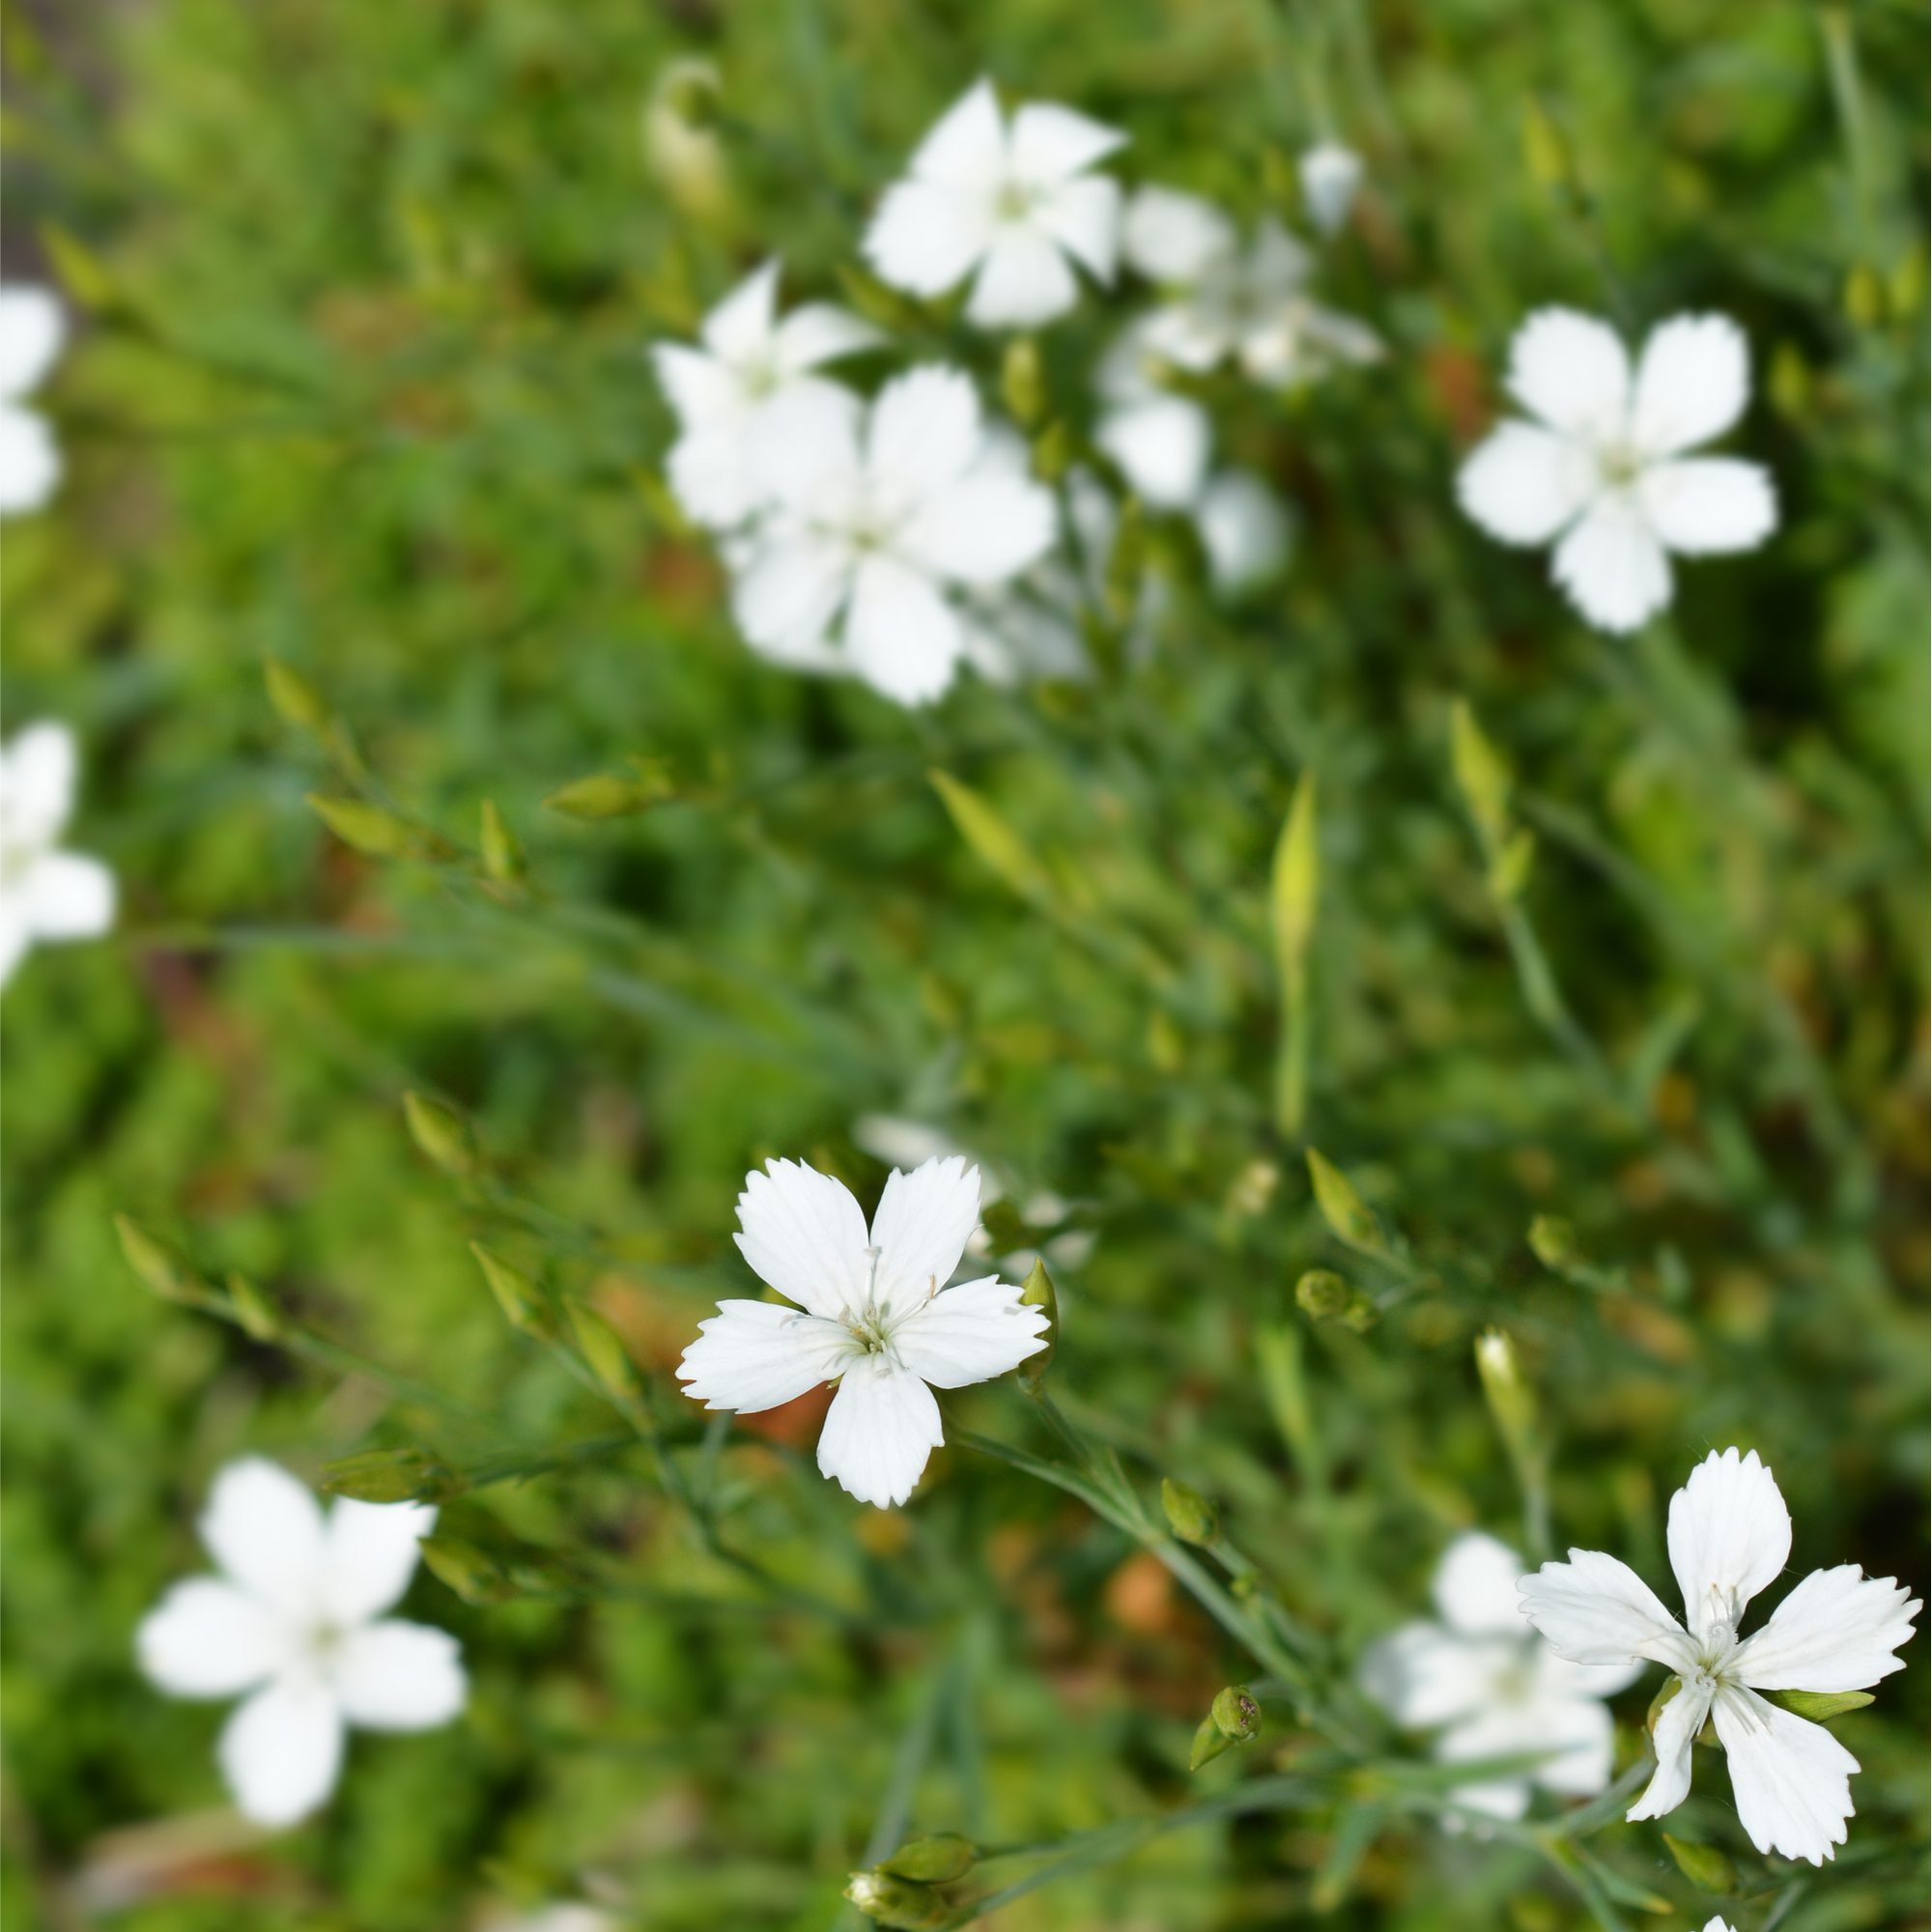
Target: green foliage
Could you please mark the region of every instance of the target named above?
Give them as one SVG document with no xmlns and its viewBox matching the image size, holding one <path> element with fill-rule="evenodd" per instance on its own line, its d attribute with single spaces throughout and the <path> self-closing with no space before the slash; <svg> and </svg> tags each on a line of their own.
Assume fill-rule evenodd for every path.
<svg viewBox="0 0 1932 1932">
<path fill-rule="evenodd" d="M 1925 1587 L 1925 27 L 1914 10 L 1758 0 L 1466 0 L 641 6 L 610 0 L 158 0 L 143 8 L 9 13 L 10 219 L 41 240 L 83 329 L 46 393 L 71 469 L 53 511 L 8 526 L 6 713 L 71 719 L 88 748 L 75 845 L 114 864 L 125 900 L 112 941 L 36 953 L 5 994 L 6 1923 L 61 1923 L 115 1902 L 128 1932 L 413 1932 L 589 1895 L 639 1927 L 846 1927 L 855 1869 L 913 1923 L 1009 1893 L 1002 1926 L 1371 1924 L 1413 1932 L 1702 1920 L 1724 1869 L 1741 1928 L 1900 1923 L 1925 1890 L 1924 1653 L 1833 1727 L 1861 1761 L 1850 1842 L 1822 1875 L 1753 1851 L 1718 1755 L 1702 1750 L 1678 1836 L 1540 1804 L 1542 1839 L 1438 1832 L 1439 1772 L 1352 1691 L 1359 1648 L 1423 1608 L 1435 1555 L 1461 1526 L 1616 1551 L 1668 1598 L 1663 1504 L 1709 1446 L 1758 1448 L 1792 1506 L 1792 1575 L 1845 1561 Z M 790 298 L 841 298 L 1007 397 L 1052 478 L 1086 445 L 1102 304 L 1007 350 L 855 269 L 866 211 L 931 119 L 979 71 L 1129 128 L 1122 171 L 1296 218 L 1290 156 L 1333 126 L 1369 158 L 1362 204 L 1321 284 L 1385 338 L 1385 362 L 1287 396 L 1206 381 L 1224 444 L 1297 506 L 1297 552 L 1279 586 L 1217 604 L 1173 519 L 1128 516 L 1103 570 L 1094 681 L 1007 693 L 972 679 L 921 714 L 753 660 L 660 474 L 670 423 L 642 354 L 781 248 Z M 946 1396 L 947 1444 L 905 1512 L 866 1511 L 817 1476 L 805 1409 L 727 1424 L 682 1398 L 669 1370 L 717 1298 L 757 1292 L 729 1238 L 744 1172 L 772 1153 L 810 1158 L 872 1203 L 886 1176 L 855 1123 L 879 1113 L 938 1124 L 1004 1180 L 999 1256 L 1056 1318 L 1051 1370 Z M 404 1611 L 461 1637 L 475 1694 L 448 1732 L 356 1738 L 333 1805 L 272 1840 L 219 1815 L 215 1707 L 162 1700 L 134 1670 L 131 1633 L 169 1581 L 205 1566 L 193 1524 L 213 1469 L 246 1448 L 355 1491 L 448 1498 Z M 1644 326 L 1687 306 L 1740 318 L 1760 391 L 1735 441 L 1776 475 L 1783 527 L 1760 554 L 1686 564 L 1673 616 L 1627 642 L 1584 631 L 1532 558 L 1493 547 L 1454 507 L 1455 463 L 1495 413 L 1510 331 L 1551 300 Z M 1236 1679 L 1269 1709 L 1257 1741 L 1188 1775 L 1194 1721 Z M 1169 616 L 1144 662 L 1118 647 L 1144 567 L 1169 586 Z M 957 1889 L 883 1863 L 910 1841 L 980 1850 Z M 1617 1700 L 1619 1770 L 1642 1764 L 1647 1681 Z M 1177 1544 L 1161 1488 L 1220 1504 Z"/>
</svg>

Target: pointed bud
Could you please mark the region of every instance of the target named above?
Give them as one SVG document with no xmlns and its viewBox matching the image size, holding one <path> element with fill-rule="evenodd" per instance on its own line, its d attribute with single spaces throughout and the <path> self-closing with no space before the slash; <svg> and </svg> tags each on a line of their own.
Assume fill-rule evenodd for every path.
<svg viewBox="0 0 1932 1932">
<path fill-rule="evenodd" d="M 1184 1542 L 1199 1546 L 1210 1545 L 1216 1540 L 1219 1530 L 1217 1512 L 1212 1504 L 1188 1486 L 1170 1479 L 1162 1479 L 1161 1494 L 1163 1508 L 1174 1534 Z"/>
<path fill-rule="evenodd" d="M 528 1277 L 478 1242 L 469 1244 L 507 1320 L 519 1330 L 542 1340 L 552 1339 L 555 1332 L 554 1319 L 543 1293 Z"/>
<path fill-rule="evenodd" d="M 467 1604 L 482 1605 L 505 1602 L 517 1594 L 495 1558 L 476 1546 L 457 1538 L 440 1535 L 420 1540 L 419 1551 L 427 1567 Z"/>
<path fill-rule="evenodd" d="M 469 1123 L 452 1109 L 411 1090 L 402 1096 L 407 1126 L 417 1147 L 440 1168 L 456 1179 L 473 1179 L 482 1166 Z"/>
<path fill-rule="evenodd" d="M 1345 1278 L 1330 1270 L 1316 1269 L 1304 1272 L 1297 1281 L 1294 1293 L 1296 1304 L 1305 1313 L 1314 1319 L 1332 1319 L 1343 1315 L 1350 1305 L 1352 1290 Z"/>
<path fill-rule="evenodd" d="M 599 1312 L 573 1298 L 566 1304 L 581 1350 L 595 1376 L 611 1393 L 624 1400 L 634 1399 L 641 1392 L 637 1371 L 615 1328 Z"/>
<path fill-rule="evenodd" d="M 1523 102 L 1522 142 L 1525 166 L 1532 179 L 1545 188 L 1560 188 L 1569 184 L 1574 172 L 1567 142 L 1557 125 L 1539 99 L 1532 96 Z"/>
<path fill-rule="evenodd" d="M 1260 1729 L 1262 1716 L 1261 1705 L 1246 1685 L 1228 1686 L 1216 1694 L 1209 1713 L 1218 1729 L 1233 1742 L 1245 1742 L 1253 1738 Z"/>
<path fill-rule="evenodd" d="M 144 1285 L 159 1298 L 187 1306 L 208 1307 L 212 1297 L 208 1289 L 183 1261 L 126 1215 L 117 1213 L 113 1218 L 124 1255 Z"/>
<path fill-rule="evenodd" d="M 263 655 L 264 682 L 270 701 L 280 717 L 291 725 L 320 734 L 328 722 L 328 706 L 320 690 L 303 674 L 266 651 Z"/>
<path fill-rule="evenodd" d="M 1479 1337 L 1475 1345 L 1475 1359 L 1485 1397 L 1511 1455 L 1520 1466 L 1532 1466 L 1538 1459 L 1538 1415 L 1535 1395 L 1522 1371 L 1510 1337 L 1493 1327 Z"/>
<path fill-rule="evenodd" d="M 321 1473 L 322 1485 L 327 1492 L 360 1501 L 383 1504 L 410 1501 L 439 1502 L 463 1493 L 469 1486 L 462 1476 L 440 1459 L 418 1448 L 368 1451 L 324 1463 Z"/>
<path fill-rule="evenodd" d="M 450 846 L 435 835 L 414 826 L 384 810 L 358 799 L 308 793 L 304 799 L 341 841 L 370 856 L 404 858 L 427 862 L 446 860 L 453 855 Z"/>
<path fill-rule="evenodd" d="M 1056 419 L 1048 424 L 1035 439 L 1031 448 L 1030 467 L 1035 479 L 1050 488 L 1058 485 L 1072 465 L 1074 450 L 1071 431 L 1065 421 Z"/>
<path fill-rule="evenodd" d="M 955 1833 L 938 1833 L 909 1841 L 874 1869 L 881 1874 L 923 1884 L 945 1884 L 957 1880 L 979 1861 L 980 1850 L 970 1839 Z"/>
<path fill-rule="evenodd" d="M 1046 403 L 1044 372 L 1037 345 L 1033 337 L 1021 335 L 1010 339 L 1004 354 L 1001 381 L 1002 398 L 1009 412 L 1022 429 L 1031 430 L 1044 414 Z"/>
<path fill-rule="evenodd" d="M 526 870 L 524 849 L 492 799 L 485 798 L 480 808 L 480 850 L 485 873 L 494 882 L 507 885 L 522 882 Z"/>
<path fill-rule="evenodd" d="M 1331 1233 L 1347 1245 L 1374 1256 L 1384 1257 L 1388 1251 L 1374 1218 L 1349 1179 L 1318 1151 L 1310 1147 L 1305 1153 L 1317 1204 Z"/>
<path fill-rule="evenodd" d="M 1567 1219 L 1550 1215 L 1537 1215 L 1527 1231 L 1527 1243 L 1539 1262 L 1554 1272 L 1564 1273 L 1582 1260 L 1574 1225 Z"/>
<path fill-rule="evenodd" d="M 1044 1310 L 1050 1322 L 1043 1335 L 1045 1347 L 1019 1363 L 1019 1378 L 1031 1388 L 1037 1388 L 1043 1380 L 1057 1348 L 1058 1313 L 1056 1290 L 1042 1261 L 1037 1257 L 1022 1287 L 1020 1297 L 1021 1305 Z"/>
<path fill-rule="evenodd" d="M 1216 1723 L 1211 1713 L 1201 1720 L 1191 1744 L 1188 1768 L 1190 1772 L 1198 1771 L 1229 1749 L 1234 1742 Z"/>
<path fill-rule="evenodd" d="M 1493 898 L 1502 903 L 1512 903 L 1520 896 L 1527 884 L 1534 861 L 1536 846 L 1534 835 L 1526 828 L 1520 828 L 1513 832 L 1495 855 L 1488 869 L 1487 884 Z"/>
<path fill-rule="evenodd" d="M 226 1280 L 229 1297 L 237 1322 L 252 1340 L 262 1343 L 273 1342 L 281 1333 L 282 1323 L 278 1313 L 260 1288 L 238 1272 L 232 1272 Z"/>
<path fill-rule="evenodd" d="M 1685 1841 L 1665 1833 L 1662 1837 L 1679 1868 L 1690 1882 L 1704 1891 L 1723 1895 L 1737 1890 L 1738 1874 L 1730 1859 L 1719 1848 Z"/>
<path fill-rule="evenodd" d="M 78 306 L 100 315 L 124 307 L 110 271 L 100 257 L 68 230 L 52 222 L 41 223 L 38 236 L 65 294 Z"/>
<path fill-rule="evenodd" d="M 1510 830 L 1508 808 L 1512 780 L 1507 764 L 1481 729 L 1469 705 L 1459 697 L 1451 707 L 1452 764 L 1455 780 L 1488 850 L 1501 849 Z"/>
<path fill-rule="evenodd" d="M 927 1886 L 888 1874 L 879 1869 L 853 1873 L 843 1895 L 867 1917 L 878 1924 L 907 1932 L 935 1932 L 952 1918 L 952 1907 L 942 1893 Z"/>
<path fill-rule="evenodd" d="M 677 789 L 667 765 L 660 759 L 636 759 L 636 775 L 597 774 L 573 782 L 543 801 L 546 809 L 585 820 L 599 820 L 639 813 L 674 796 Z"/>
</svg>

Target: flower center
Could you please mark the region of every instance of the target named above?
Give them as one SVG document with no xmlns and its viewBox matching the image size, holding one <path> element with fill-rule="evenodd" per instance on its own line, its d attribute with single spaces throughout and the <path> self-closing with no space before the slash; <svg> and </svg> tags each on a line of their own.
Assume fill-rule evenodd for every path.
<svg viewBox="0 0 1932 1932">
<path fill-rule="evenodd" d="M 862 1309 L 846 1311 L 841 1322 L 866 1357 L 869 1358 L 881 1374 L 889 1368 L 902 1366 L 892 1345 L 893 1335 L 910 1310 L 895 1312 L 890 1299 L 882 1303 L 877 1299 L 877 1278 L 881 1251 L 874 1246 L 867 1251 L 870 1263 L 866 1302 Z M 930 1276 L 926 1301 L 938 1292 L 939 1282 Z"/>
<path fill-rule="evenodd" d="M 994 200 L 994 213 L 997 219 L 1009 223 L 1021 222 L 1029 218 L 1037 205 L 1040 197 L 1037 189 L 1015 181 L 1008 180 L 997 190 Z"/>
<path fill-rule="evenodd" d="M 1597 453 L 1597 464 L 1600 477 L 1605 486 L 1613 489 L 1627 489 L 1636 481 L 1646 467 L 1640 453 L 1626 443 L 1614 442 L 1604 445 Z"/>
</svg>

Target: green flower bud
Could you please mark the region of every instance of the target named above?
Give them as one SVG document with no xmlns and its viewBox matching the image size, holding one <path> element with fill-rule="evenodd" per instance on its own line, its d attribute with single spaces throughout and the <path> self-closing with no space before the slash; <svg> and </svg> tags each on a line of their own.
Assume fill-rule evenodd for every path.
<svg viewBox="0 0 1932 1932">
<path fill-rule="evenodd" d="M 440 1535 L 421 1540 L 419 1549 L 426 1566 L 466 1603 L 482 1605 L 504 1602 L 518 1594 L 496 1560 L 483 1549 L 461 1539 Z"/>
<path fill-rule="evenodd" d="M 1031 336 L 1015 336 L 1008 344 L 1003 359 L 1001 383 L 1002 398 L 1009 412 L 1022 429 L 1031 429 L 1044 413 L 1046 399 L 1044 373 L 1037 342 Z"/>
<path fill-rule="evenodd" d="M 1316 1319 L 1340 1317 L 1350 1306 L 1351 1290 L 1346 1279 L 1330 1270 L 1316 1269 L 1304 1272 L 1297 1281 L 1294 1293 L 1297 1305 L 1308 1315 Z"/>
<path fill-rule="evenodd" d="M 229 1275 L 227 1283 L 229 1297 L 237 1321 L 251 1339 L 263 1343 L 273 1342 L 280 1335 L 282 1327 L 280 1316 L 260 1288 L 237 1271 Z"/>
<path fill-rule="evenodd" d="M 365 1502 L 385 1504 L 409 1501 L 440 1502 L 463 1493 L 469 1486 L 459 1473 L 435 1456 L 416 1448 L 368 1451 L 323 1464 L 321 1485 L 330 1492 Z"/>
<path fill-rule="evenodd" d="M 980 1860 L 980 1850 L 972 1841 L 957 1833 L 940 1833 L 910 1840 L 875 1868 L 878 1873 L 924 1884 L 944 1884 L 958 1879 Z"/>
<path fill-rule="evenodd" d="M 1376 1256 L 1385 1255 L 1387 1249 L 1374 1218 L 1347 1177 L 1316 1150 L 1309 1148 L 1306 1157 L 1317 1204 L 1331 1233 L 1346 1245 Z"/>
<path fill-rule="evenodd" d="M 1738 1875 L 1732 1861 L 1720 1850 L 1714 1847 L 1684 1841 L 1666 1833 L 1662 1835 L 1679 1868 L 1691 1883 L 1706 1892 L 1727 1894 L 1737 1890 Z"/>
<path fill-rule="evenodd" d="M 1018 1371 L 1022 1380 L 1031 1388 L 1037 1388 L 1043 1380 L 1057 1347 L 1058 1323 L 1057 1295 L 1054 1285 L 1041 1260 L 1037 1257 L 1021 1289 L 1020 1305 L 1043 1309 L 1050 1322 L 1043 1336 L 1045 1347 L 1020 1363 Z"/>
<path fill-rule="evenodd" d="M 872 1921 L 904 1932 L 936 1932 L 952 1915 L 952 1908 L 943 1894 L 928 1886 L 902 1879 L 878 1869 L 853 1873 L 843 1895 Z"/>
<path fill-rule="evenodd" d="M 189 1306 L 206 1307 L 211 1299 L 209 1292 L 187 1265 L 125 1214 L 116 1213 L 113 1219 L 126 1260 L 146 1287 L 159 1298 Z"/>
<path fill-rule="evenodd" d="M 1198 1771 L 1230 1748 L 1234 1741 L 1218 1727 L 1211 1713 L 1201 1720 L 1192 1742 L 1188 1767 L 1191 1772 Z"/>
<path fill-rule="evenodd" d="M 552 1311 L 540 1289 L 524 1274 L 478 1242 L 469 1243 L 505 1316 L 516 1329 L 547 1341 L 554 1335 L 555 1325 Z"/>
<path fill-rule="evenodd" d="M 579 1345 L 593 1373 L 609 1391 L 621 1399 L 635 1399 L 641 1389 L 636 1369 L 618 1333 L 602 1314 L 577 1300 L 566 1303 Z"/>
<path fill-rule="evenodd" d="M 321 733 L 328 723 L 329 709 L 320 691 L 306 676 L 266 651 L 263 655 L 264 683 L 270 702 L 280 717 L 290 725 Z"/>
<path fill-rule="evenodd" d="M 383 809 L 357 799 L 309 793 L 305 799 L 339 839 L 357 850 L 376 857 L 396 857 L 426 861 L 445 860 L 453 855 L 446 842 Z"/>
<path fill-rule="evenodd" d="M 1212 1543 L 1218 1535 L 1218 1515 L 1213 1505 L 1187 1485 L 1164 1478 L 1161 1488 L 1162 1505 L 1171 1528 L 1179 1539 L 1189 1544 L 1206 1546 Z"/>
<path fill-rule="evenodd" d="M 408 1129 L 420 1150 L 441 1170 L 458 1179 L 472 1179 L 481 1165 L 470 1129 L 460 1115 L 440 1103 L 410 1090 L 402 1098 Z"/>
<path fill-rule="evenodd" d="M 485 798 L 480 808 L 480 847 L 485 874 L 494 882 L 506 885 L 521 882 L 526 870 L 524 849 L 492 799 Z"/>
<path fill-rule="evenodd" d="M 1536 1258 L 1547 1267 L 1560 1273 L 1577 1264 L 1581 1257 L 1574 1225 L 1565 1218 L 1549 1215 L 1538 1215 L 1532 1220 L 1527 1235 L 1528 1244 Z"/>
<path fill-rule="evenodd" d="M 1209 1713 L 1217 1728 L 1232 1742 L 1244 1742 L 1255 1736 L 1260 1727 L 1262 1715 L 1261 1706 L 1251 1690 L 1244 1685 L 1228 1686 L 1216 1694 Z"/>
<path fill-rule="evenodd" d="M 597 774 L 573 782 L 543 801 L 547 809 L 582 819 L 598 820 L 639 813 L 675 795 L 675 785 L 666 765 L 661 760 L 635 760 L 636 775 Z"/>
</svg>

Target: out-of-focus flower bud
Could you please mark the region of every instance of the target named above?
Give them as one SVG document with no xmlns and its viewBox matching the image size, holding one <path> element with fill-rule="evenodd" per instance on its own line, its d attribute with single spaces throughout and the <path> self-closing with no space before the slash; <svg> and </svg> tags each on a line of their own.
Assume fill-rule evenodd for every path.
<svg viewBox="0 0 1932 1932">
<path fill-rule="evenodd" d="M 280 1316 L 260 1288 L 237 1271 L 229 1275 L 226 1286 L 236 1320 L 246 1334 L 254 1341 L 265 1343 L 272 1342 L 281 1334 L 282 1326 Z"/>
<path fill-rule="evenodd" d="M 525 876 L 526 868 L 524 849 L 493 800 L 486 798 L 480 808 L 480 850 L 485 873 L 495 883 L 506 885 L 520 883 Z"/>
<path fill-rule="evenodd" d="M 678 205 L 694 215 L 706 218 L 723 214 L 730 199 L 723 146 L 714 128 L 722 86 L 716 65 L 699 57 L 673 60 L 661 70 L 643 116 L 643 142 L 647 163 Z"/>
<path fill-rule="evenodd" d="M 504 1602 L 519 1594 L 496 1559 L 478 1547 L 461 1539 L 440 1535 L 421 1540 L 419 1547 L 422 1558 L 429 1569 L 466 1603 L 481 1605 Z"/>
<path fill-rule="evenodd" d="M 424 1450 L 407 1448 L 365 1452 L 325 1463 L 321 1471 L 322 1487 L 329 1492 L 365 1502 L 386 1504 L 410 1501 L 440 1502 L 464 1493 L 469 1485 L 456 1470 Z"/>
<path fill-rule="evenodd" d="M 904 1932 L 933 1932 L 952 1916 L 952 1908 L 943 1893 L 928 1886 L 899 1878 L 877 1869 L 853 1873 L 843 1895 L 872 1921 Z"/>
<path fill-rule="evenodd" d="M 211 1294 L 206 1287 L 183 1261 L 125 1214 L 115 1214 L 114 1223 L 126 1260 L 149 1291 L 163 1299 L 189 1306 L 207 1307 Z"/>
<path fill-rule="evenodd" d="M 1386 1255 L 1386 1246 L 1373 1216 L 1348 1178 L 1320 1152 L 1311 1147 L 1305 1153 L 1317 1204 L 1331 1233 L 1348 1246 L 1374 1255 Z"/>
<path fill-rule="evenodd" d="M 480 1243 L 470 1244 L 491 1289 L 511 1324 L 523 1332 L 547 1341 L 555 1334 L 555 1322 L 542 1292 L 528 1277 Z"/>
<path fill-rule="evenodd" d="M 543 801 L 546 809 L 582 819 L 597 820 L 639 813 L 675 795 L 676 787 L 668 769 L 660 759 L 637 759 L 635 775 L 597 774 L 571 783 Z"/>
<path fill-rule="evenodd" d="M 1538 1261 L 1553 1271 L 1563 1272 L 1578 1264 L 1581 1259 L 1574 1225 L 1564 1217 L 1539 1214 L 1533 1219 L 1527 1234 L 1527 1242 Z"/>
<path fill-rule="evenodd" d="M 595 1376 L 611 1393 L 624 1400 L 634 1399 L 641 1392 L 637 1371 L 617 1331 L 600 1312 L 573 1299 L 566 1304 L 581 1350 Z"/>
<path fill-rule="evenodd" d="M 1342 1316 L 1350 1304 L 1351 1290 L 1346 1279 L 1330 1270 L 1316 1269 L 1304 1272 L 1297 1281 L 1294 1292 L 1296 1304 L 1303 1312 L 1316 1319 L 1332 1319 Z"/>
<path fill-rule="evenodd" d="M 1334 235 L 1345 225 L 1363 173 L 1361 156 L 1338 142 L 1325 141 L 1300 155 L 1297 164 L 1303 197 L 1312 223 L 1324 234 Z"/>
<path fill-rule="evenodd" d="M 311 793 L 305 795 L 306 801 L 339 839 L 357 850 L 376 857 L 397 857 L 428 862 L 446 861 L 453 853 L 447 842 L 377 806 L 358 799 Z"/>
<path fill-rule="evenodd" d="M 409 1130 L 417 1147 L 440 1169 L 458 1179 L 472 1179 L 480 1169 L 481 1161 L 469 1123 L 453 1110 L 412 1090 L 403 1095 L 404 1114 Z"/>
<path fill-rule="evenodd" d="M 923 1884 L 947 1884 L 959 1878 L 979 1861 L 980 1854 L 976 1843 L 957 1833 L 936 1833 L 909 1841 L 875 1868 L 880 1873 Z"/>
<path fill-rule="evenodd" d="M 321 734 L 328 722 L 329 708 L 320 690 L 303 674 L 266 651 L 263 655 L 264 683 L 271 704 L 281 718 L 291 725 Z"/>
<path fill-rule="evenodd" d="M 1046 404 L 1044 372 L 1037 341 L 1031 336 L 1020 335 L 1011 339 L 1006 349 L 1002 366 L 1001 386 L 1002 398 L 1008 411 L 1022 429 L 1031 430 L 1044 415 Z"/>
<path fill-rule="evenodd" d="M 1246 1685 L 1227 1686 L 1215 1695 L 1209 1714 L 1221 1732 L 1233 1742 L 1246 1742 L 1255 1736 L 1260 1728 L 1262 1714 L 1260 1703 Z"/>
<path fill-rule="evenodd" d="M 1722 1851 L 1715 1847 L 1684 1841 L 1666 1833 L 1662 1834 L 1665 1843 L 1679 1868 L 1690 1882 L 1704 1891 L 1721 1895 L 1729 1894 L 1738 1889 L 1738 1876 L 1735 1866 Z"/>
<path fill-rule="evenodd" d="M 1163 1479 L 1161 1490 L 1162 1505 L 1169 1523 L 1176 1536 L 1186 1543 L 1201 1546 L 1212 1544 L 1219 1533 L 1218 1514 L 1214 1506 L 1190 1487 L 1170 1479 Z"/>
</svg>

